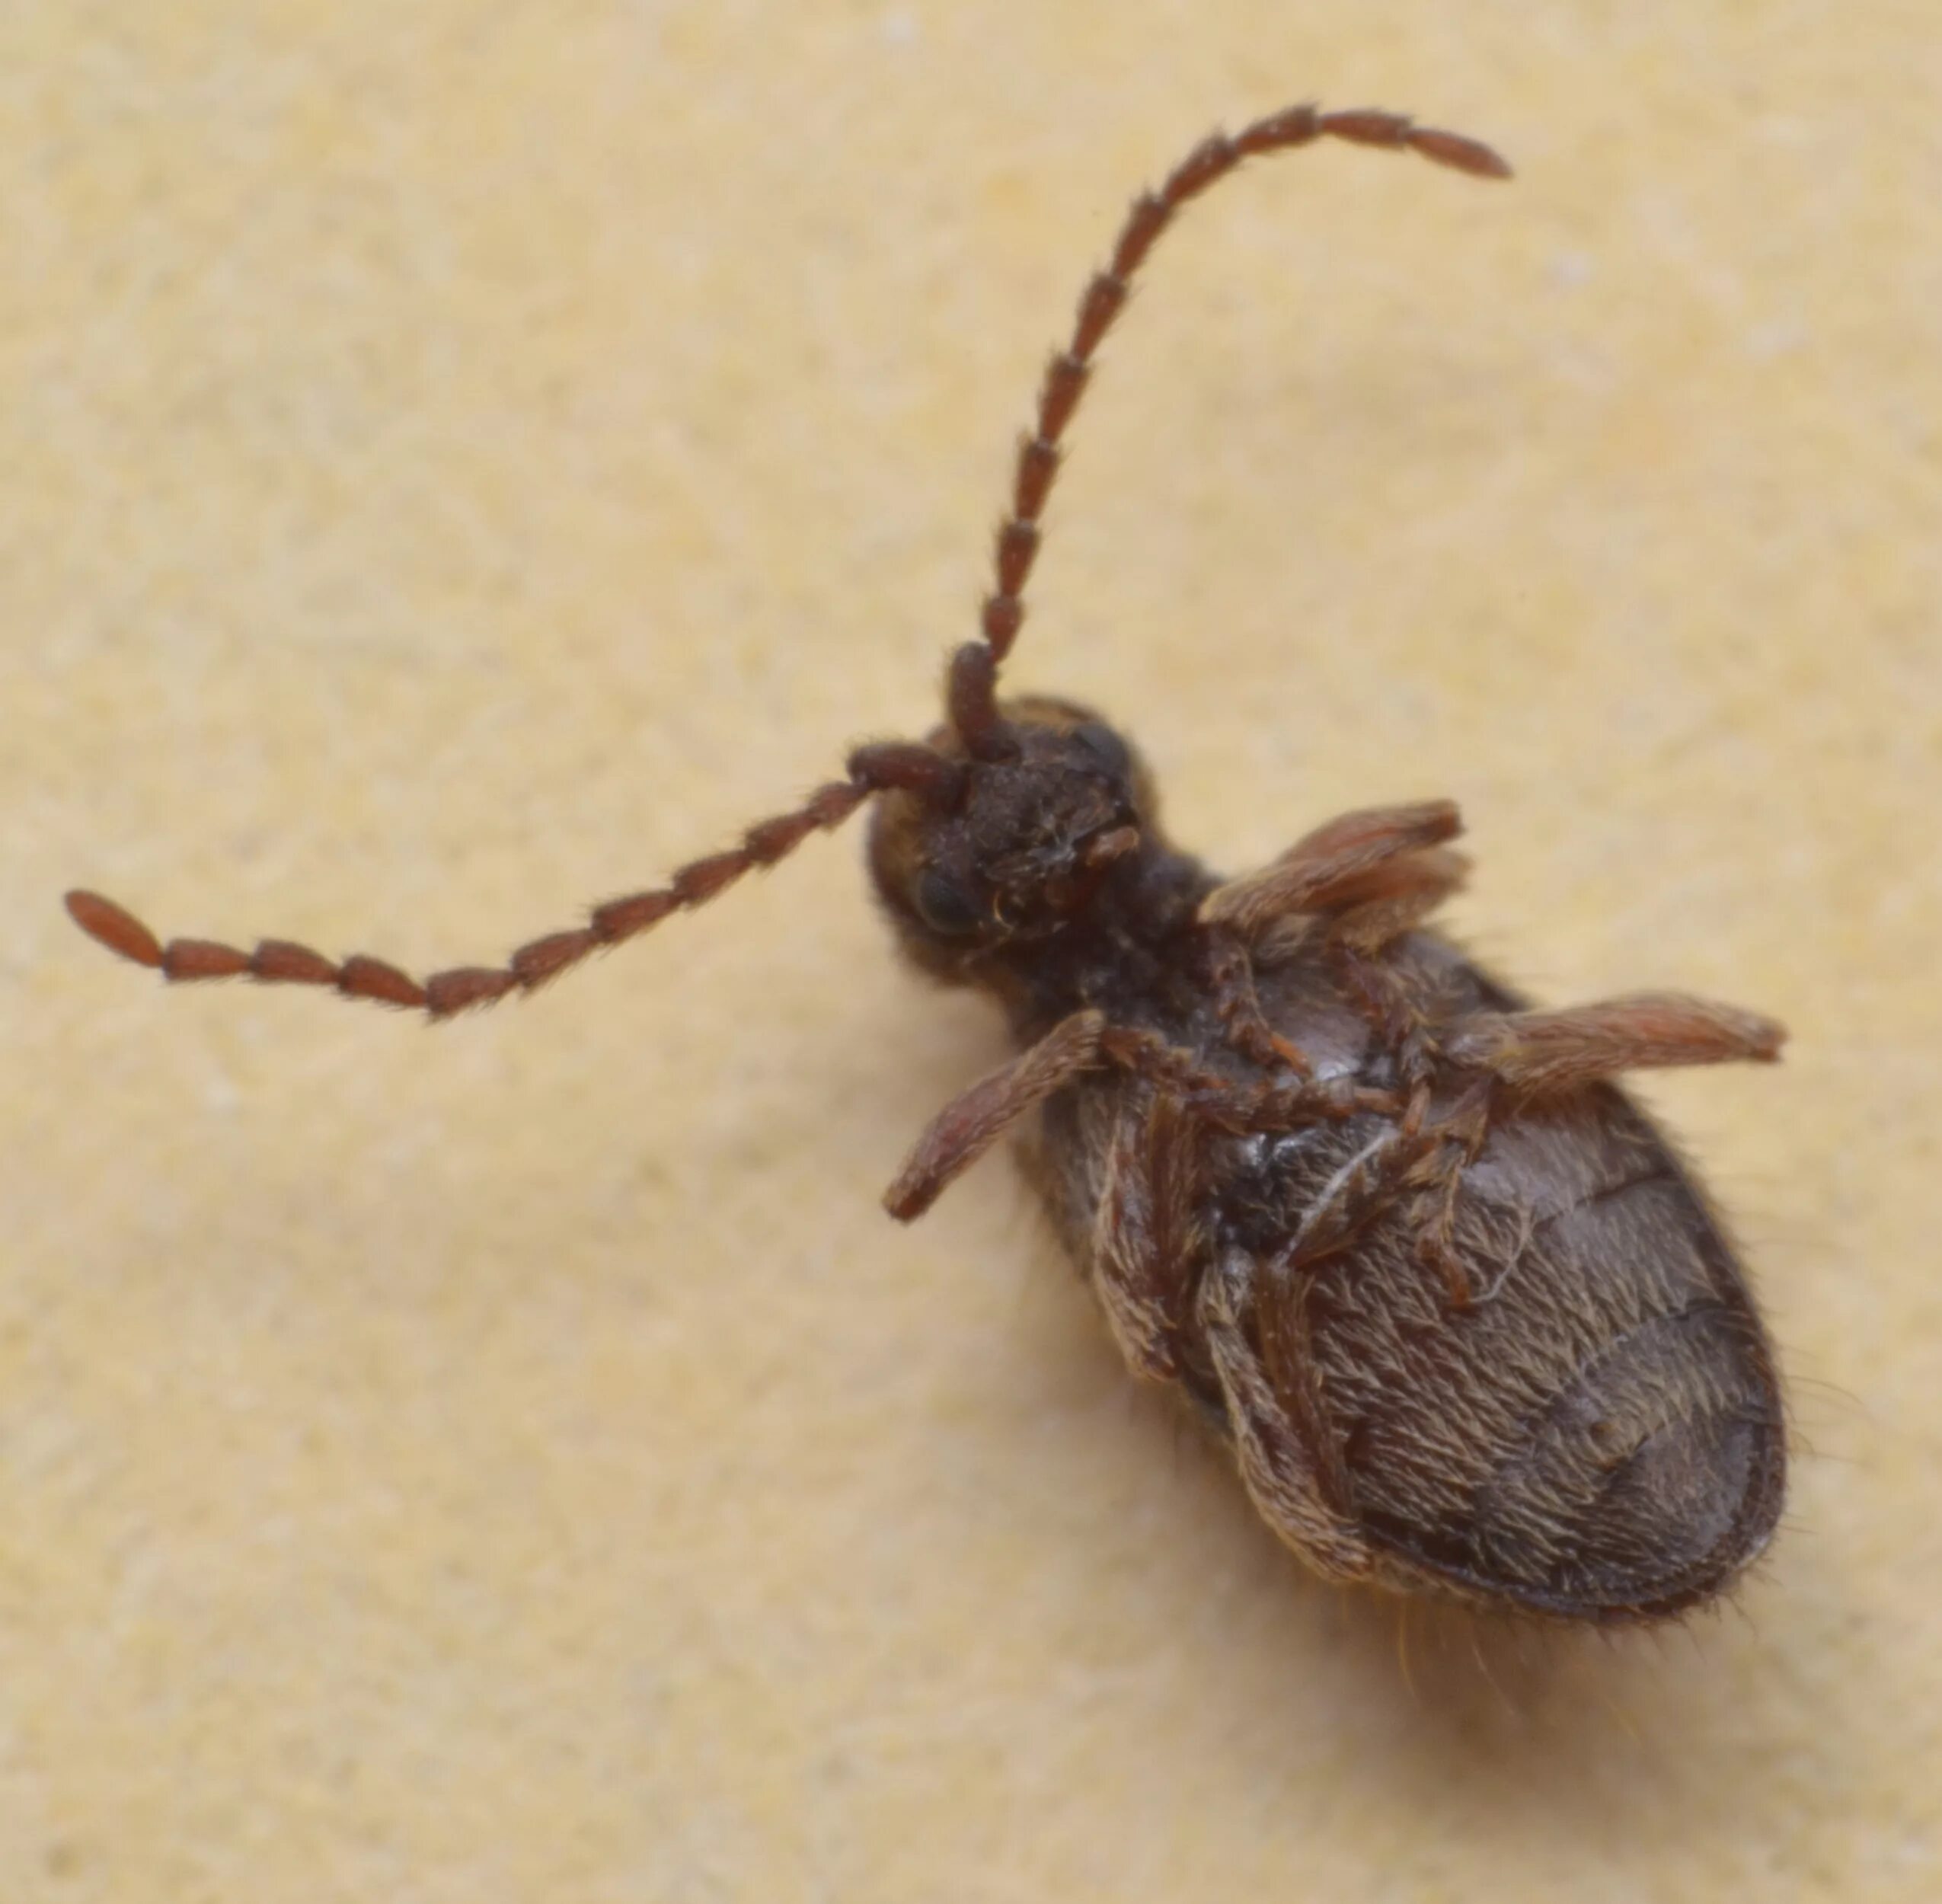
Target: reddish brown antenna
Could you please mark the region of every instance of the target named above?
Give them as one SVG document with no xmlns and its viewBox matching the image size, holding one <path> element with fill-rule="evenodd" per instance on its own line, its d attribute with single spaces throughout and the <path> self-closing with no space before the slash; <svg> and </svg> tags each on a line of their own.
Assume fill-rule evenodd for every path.
<svg viewBox="0 0 1942 1904">
<path fill-rule="evenodd" d="M 585 925 L 529 941 L 500 966 L 451 968 L 418 981 L 392 964 L 362 954 L 335 962 L 309 947 L 281 939 L 264 939 L 251 950 L 200 938 L 161 941 L 141 920 L 115 902 L 86 890 L 69 892 L 65 903 L 77 925 L 110 950 L 178 982 L 236 976 L 331 988 L 343 995 L 426 1011 L 436 1020 L 538 987 L 593 953 L 650 928 L 674 912 L 704 905 L 753 869 L 776 864 L 813 832 L 838 827 L 877 792 L 899 787 L 944 806 L 954 803 L 963 785 L 963 767 L 920 745 L 895 742 L 860 747 L 849 756 L 847 779 L 826 784 L 797 808 L 758 823 L 736 846 L 682 867 L 664 886 L 611 900 L 593 910 Z M 1367 110 L 1324 113 L 1305 104 L 1263 117 L 1235 136 L 1211 135 L 1175 166 L 1158 191 L 1143 193 L 1131 206 L 1106 268 L 1094 274 L 1081 298 L 1071 340 L 1047 365 L 1033 426 L 1020 440 L 1009 514 L 996 535 L 994 586 L 982 609 L 982 639 L 960 647 L 953 659 L 947 692 L 947 717 L 973 759 L 1001 759 L 1014 748 L 995 702 L 995 679 L 1024 621 L 1023 592 L 1040 543 L 1040 522 L 1059 468 L 1062 439 L 1085 390 L 1098 347 L 1127 299 L 1134 274 L 1180 208 L 1250 158 L 1333 137 L 1361 145 L 1414 151 L 1436 162 L 1480 177 L 1507 177 L 1510 168 L 1487 146 L 1449 132 L 1417 128 L 1407 117 Z"/>
<path fill-rule="evenodd" d="M 973 757 L 1001 755 L 1007 746 L 993 701 L 996 674 L 1014 644 L 1024 618 L 1024 590 L 1040 547 L 1040 520 L 1059 469 L 1064 436 L 1087 388 L 1098 348 L 1127 302 L 1135 274 L 1180 209 L 1252 157 L 1308 145 L 1325 136 L 1391 150 L 1410 150 L 1439 164 L 1480 178 L 1510 177 L 1509 165 L 1489 146 L 1451 132 L 1418 127 L 1407 117 L 1364 109 L 1324 113 L 1307 104 L 1267 115 L 1232 136 L 1217 133 L 1203 140 L 1175 167 L 1158 190 L 1143 193 L 1128 210 L 1107 265 L 1094 275 L 1080 299 L 1070 341 L 1046 364 L 1032 426 L 1019 439 L 1009 514 L 996 532 L 993 587 L 982 605 L 981 643 L 968 644 L 953 659 L 950 701 L 953 723 Z"/>
<path fill-rule="evenodd" d="M 547 935 L 519 947 L 501 967 L 457 967 L 433 973 L 421 982 L 387 962 L 360 953 L 336 963 L 308 945 L 267 938 L 251 951 L 215 941 L 178 938 L 164 944 L 146 925 L 116 902 L 85 889 L 66 893 L 65 907 L 78 926 L 107 949 L 175 982 L 246 976 L 263 982 L 328 986 L 343 995 L 426 1012 L 436 1020 L 541 986 L 595 951 L 621 943 L 676 912 L 704 906 L 752 869 L 778 863 L 813 832 L 841 826 L 875 792 L 900 787 L 944 802 L 953 797 L 962 768 L 920 745 L 888 742 L 858 748 L 849 757 L 848 779 L 826 784 L 795 810 L 758 823 L 735 847 L 684 865 L 662 887 L 612 899 L 594 909 L 584 926 Z"/>
</svg>

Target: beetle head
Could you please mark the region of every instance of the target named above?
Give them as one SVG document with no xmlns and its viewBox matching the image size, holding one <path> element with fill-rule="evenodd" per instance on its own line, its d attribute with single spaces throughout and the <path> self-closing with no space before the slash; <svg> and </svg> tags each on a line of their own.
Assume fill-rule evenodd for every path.
<svg viewBox="0 0 1942 1904">
<path fill-rule="evenodd" d="M 1085 918 L 1117 867 L 1139 856 L 1155 819 L 1150 777 L 1125 740 L 1089 709 L 1063 701 L 1036 697 L 994 704 L 992 723 L 970 737 L 955 723 L 928 736 L 924 750 L 941 765 L 928 782 L 882 793 L 874 815 L 868 859 L 876 886 L 906 948 L 924 968 L 943 978 L 971 981 L 1008 948 L 1036 946 Z"/>
</svg>

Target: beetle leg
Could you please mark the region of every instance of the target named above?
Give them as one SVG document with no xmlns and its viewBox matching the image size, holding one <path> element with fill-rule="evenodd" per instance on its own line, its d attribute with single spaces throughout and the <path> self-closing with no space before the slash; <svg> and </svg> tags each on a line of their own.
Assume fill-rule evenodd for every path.
<svg viewBox="0 0 1942 1904">
<path fill-rule="evenodd" d="M 1479 1086 L 1474 1086 L 1433 1126 L 1431 1134 L 1441 1140 L 1441 1153 L 1425 1191 L 1425 1215 L 1414 1244 L 1418 1259 L 1442 1276 L 1454 1308 L 1469 1308 L 1474 1299 L 1469 1273 L 1455 1244 L 1455 1224 L 1464 1170 L 1479 1158 L 1488 1137 L 1494 1080 L 1487 1078 Z"/>
<path fill-rule="evenodd" d="M 1428 1090 L 1419 1091 L 1402 1120 L 1382 1130 L 1340 1166 L 1311 1203 L 1293 1236 L 1275 1262 L 1284 1275 L 1307 1270 L 1353 1243 L 1364 1229 L 1407 1194 L 1420 1193 L 1434 1202 L 1416 1240 L 1418 1257 L 1443 1276 L 1455 1307 L 1469 1306 L 1470 1282 L 1454 1244 L 1454 1222 L 1463 1170 L 1479 1155 L 1488 1133 L 1490 1085 L 1471 1088 L 1431 1123 Z"/>
<path fill-rule="evenodd" d="M 1223 933 L 1215 940 L 1211 951 L 1209 970 L 1214 1005 L 1231 1046 L 1244 1056 L 1270 1070 L 1285 1068 L 1304 1078 L 1312 1075 L 1312 1063 L 1299 1048 L 1275 1031 L 1263 1013 L 1256 987 L 1252 962 L 1244 942 Z"/>
<path fill-rule="evenodd" d="M 1201 1120 L 1239 1136 L 1297 1130 L 1323 1120 L 1340 1120 L 1368 1113 L 1394 1117 L 1401 1115 L 1407 1100 L 1397 1091 L 1362 1085 L 1353 1075 L 1259 1081 L 1235 1078 L 1203 1064 L 1194 1053 L 1171 1043 L 1156 1033 L 1142 1027 L 1114 1026 L 1104 1031 L 1099 1046 L 1103 1057 L 1183 1101 L 1186 1107 Z"/>
<path fill-rule="evenodd" d="M 1321 1437 L 1304 1431 L 1274 1385 L 1248 1337 L 1247 1323 L 1257 1302 L 1257 1262 L 1243 1251 L 1230 1251 L 1213 1266 L 1201 1285 L 1199 1319 L 1222 1392 L 1242 1480 L 1257 1509 L 1276 1533 L 1326 1579 L 1343 1583 L 1366 1577 L 1372 1568 L 1369 1548 L 1355 1523 L 1329 1502 L 1318 1465 Z"/>
<path fill-rule="evenodd" d="M 1369 957 L 1420 926 L 1463 885 L 1471 864 L 1466 855 L 1448 848 L 1434 848 L 1402 855 L 1367 876 L 1356 898 L 1327 916 L 1324 926 L 1327 943 L 1349 954 Z"/>
<path fill-rule="evenodd" d="M 1439 898 L 1461 878 L 1458 856 L 1434 851 L 1461 831 L 1461 819 L 1454 802 L 1441 800 L 1353 812 L 1339 816 L 1310 832 L 1268 865 L 1220 885 L 1202 902 L 1198 916 L 1203 925 L 1224 928 L 1249 942 L 1277 922 L 1302 914 L 1340 914 L 1417 889 L 1434 893 Z"/>
<path fill-rule="evenodd" d="M 908 1222 L 922 1214 L 949 1184 L 985 1152 L 1012 1124 L 1072 1080 L 1097 1064 L 1106 1021 L 1103 1013 L 1083 1010 L 1065 1018 L 1023 1054 L 970 1086 L 940 1112 L 923 1132 L 883 1197 L 884 1206 L 897 1220 Z"/>
<path fill-rule="evenodd" d="M 1219 887 L 1202 902 L 1199 917 L 1212 935 L 1209 965 L 1213 998 L 1229 1041 L 1242 1055 L 1270 1069 L 1286 1068 L 1306 1077 L 1311 1068 L 1302 1050 L 1276 1032 L 1260 1008 L 1254 982 L 1254 960 L 1275 957 L 1277 938 L 1314 934 L 1341 960 L 1352 987 L 1378 1024 L 1404 1029 L 1410 997 L 1375 961 L 1383 947 L 1418 925 L 1462 883 L 1468 862 L 1441 844 L 1455 834 L 1461 823 L 1454 803 L 1442 801 L 1351 813 L 1318 828 L 1267 867 Z"/>
<path fill-rule="evenodd" d="M 1449 1135 L 1441 1123 L 1417 1129 L 1407 1124 L 1385 1128 L 1340 1167 L 1309 1205 L 1295 1234 L 1276 1262 L 1284 1272 L 1304 1271 L 1349 1245 L 1369 1223 L 1382 1213 L 1413 1181 L 1425 1180 L 1423 1166 L 1443 1148 Z"/>
<path fill-rule="evenodd" d="M 1524 1094 L 1570 1089 L 1634 1069 L 1696 1065 L 1742 1059 L 1771 1062 L 1778 1056 L 1786 1033 L 1775 1021 L 1740 1009 L 1678 994 L 1642 994 L 1559 1010 L 1474 1014 L 1458 1021 L 1439 1040 L 1443 1055 L 1457 1065 L 1482 1068 Z"/>
<path fill-rule="evenodd" d="M 1107 1154 L 1103 1190 L 1094 1228 L 1091 1279 L 1113 1334 L 1132 1372 L 1145 1378 L 1169 1382 L 1181 1376 L 1180 1337 L 1203 1257 L 1204 1241 L 1194 1210 L 1198 1145 L 1193 1124 L 1177 1099 L 1156 1094 L 1142 1115 L 1131 1111 L 1119 1121 Z"/>
</svg>

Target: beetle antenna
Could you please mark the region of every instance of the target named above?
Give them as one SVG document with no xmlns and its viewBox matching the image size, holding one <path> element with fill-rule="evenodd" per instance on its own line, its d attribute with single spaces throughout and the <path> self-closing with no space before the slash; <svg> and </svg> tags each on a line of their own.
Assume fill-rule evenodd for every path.
<svg viewBox="0 0 1942 1904">
<path fill-rule="evenodd" d="M 752 870 L 777 864 L 815 832 L 834 830 L 875 794 L 891 788 L 908 789 L 934 805 L 952 804 L 962 786 L 963 766 L 920 745 L 887 742 L 859 747 L 849 757 L 848 778 L 826 783 L 797 808 L 751 826 L 736 846 L 684 865 L 662 887 L 609 900 L 592 910 L 586 925 L 537 938 L 516 950 L 502 966 L 452 967 L 418 980 L 392 964 L 359 953 L 337 963 L 305 944 L 266 939 L 251 951 L 213 941 L 177 938 L 164 944 L 146 925 L 116 902 L 87 890 L 70 890 L 64 902 L 76 925 L 109 950 L 175 982 L 248 976 L 260 982 L 327 986 L 344 996 L 425 1012 L 438 1021 L 516 992 L 531 992 L 593 954 L 646 931 L 676 911 L 698 909 Z"/>
<path fill-rule="evenodd" d="M 974 683 L 953 671 L 953 718 L 974 756 L 979 743 L 962 724 L 966 717 L 981 734 L 993 733 L 998 720 L 990 697 L 998 667 L 1009 654 L 1024 619 L 1024 590 L 1040 546 L 1040 520 L 1061 464 L 1064 436 L 1087 388 L 1098 348 L 1128 299 L 1133 278 L 1152 247 L 1183 207 L 1251 157 L 1310 145 L 1324 136 L 1391 150 L 1410 150 L 1442 165 L 1482 178 L 1507 178 L 1511 168 L 1490 147 L 1451 132 L 1418 127 L 1407 117 L 1366 109 L 1324 113 L 1306 104 L 1268 114 L 1232 136 L 1218 132 L 1200 142 L 1172 171 L 1157 191 L 1147 191 L 1132 202 L 1107 266 L 1093 276 L 1080 299 L 1070 340 L 1046 366 L 1032 426 L 1019 439 L 1009 513 L 996 532 L 993 585 L 982 612 L 982 648 L 984 704 L 978 705 Z"/>
</svg>

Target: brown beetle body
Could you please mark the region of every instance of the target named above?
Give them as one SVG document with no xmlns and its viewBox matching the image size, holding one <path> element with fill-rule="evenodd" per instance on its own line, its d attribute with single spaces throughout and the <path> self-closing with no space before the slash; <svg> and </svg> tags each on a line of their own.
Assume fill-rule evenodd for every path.
<svg viewBox="0 0 1942 1904">
<path fill-rule="evenodd" d="M 1248 1401 L 1225 1384 L 1205 1326 L 1209 1275 L 1231 1276 L 1276 1407 L 1273 1424 L 1308 1439 L 1315 1508 L 1340 1544 L 1314 1554 L 1303 1529 L 1278 1519 L 1272 1485 L 1255 1493 L 1277 1528 L 1324 1571 L 1597 1621 L 1672 1614 L 1717 1593 L 1768 1541 L 1783 1498 L 1785 1427 L 1772 1361 L 1758 1318 L 1721 1228 L 1663 1138 L 1619 1091 L 1595 1081 L 1500 1112 L 1463 1176 L 1452 1222 L 1457 1259 L 1475 1297 L 1452 1302 L 1443 1277 L 1422 1257 L 1407 1195 L 1382 1208 L 1338 1253 L 1289 1273 L 1279 1266 L 1305 1216 L 1355 1155 L 1394 1128 L 1380 1112 L 1278 1135 L 1210 1134 L 1196 1158 L 1187 1229 L 1197 1246 L 1169 1257 L 1164 1299 L 1178 1327 L 1158 1361 L 1137 1337 L 1128 1343 L 1135 1368 L 1173 1375 L 1231 1443 Z M 1153 1156 L 1151 1088 L 1119 1072 L 1086 1075 L 1046 1104 L 1032 1170 L 1062 1233 L 1097 1288 L 1141 1245 L 1124 1179 Z M 1314 960 L 1264 973 L 1260 989 L 1267 1020 L 1295 1045 L 1375 1085 L 1394 1078 L 1394 1059 Z M 1386 954 L 1430 995 L 1446 1023 L 1509 1003 L 1501 990 L 1441 941 L 1417 934 Z M 1218 1038 L 1219 1027 L 1190 1021 L 1156 1025 L 1173 1042 Z"/>
<path fill-rule="evenodd" d="M 1027 1135 L 1032 1175 L 1136 1373 L 1181 1388 L 1231 1442 L 1246 1487 L 1268 1522 L 1321 1572 L 1599 1622 L 1666 1616 L 1718 1593 L 1765 1545 L 1779 1513 L 1784 1477 L 1782 1414 L 1771 1355 L 1742 1277 L 1714 1218 L 1663 1139 L 1608 1081 L 1631 1068 L 1775 1057 L 1783 1035 L 1768 1020 L 1676 995 L 1647 995 L 1557 1012 L 1527 1010 L 1425 925 L 1463 875 L 1455 806 L 1437 800 L 1343 815 L 1257 873 L 1222 882 L 1164 840 L 1151 781 L 1123 740 L 1082 707 L 1049 699 L 998 700 L 1066 430 L 1141 264 L 1183 207 L 1249 158 L 1331 139 L 1417 154 L 1473 177 L 1507 174 L 1489 149 L 1391 114 L 1302 106 L 1204 141 L 1133 206 L 1046 376 L 1018 456 L 981 633 L 953 657 L 943 726 L 924 741 L 860 747 L 837 780 L 657 887 L 607 902 L 578 927 L 530 941 L 500 966 L 452 968 L 420 980 L 366 954 L 337 961 L 289 941 L 169 942 L 97 893 L 68 895 L 75 921 L 107 947 L 175 981 L 247 976 L 446 1016 L 543 985 L 580 960 L 698 906 L 874 802 L 869 861 L 877 890 L 909 957 L 932 977 L 985 990 L 1005 1008 L 1021 1054 L 950 1104 L 923 1135 L 885 1199 L 907 1221 L 1008 1130 Z"/>
<path fill-rule="evenodd" d="M 1663 1138 L 1606 1077 L 1636 1064 L 1774 1056 L 1778 1030 L 1752 1015 L 1663 996 L 1557 1014 L 1530 1012 L 1447 943 L 1410 923 L 1462 877 L 1446 803 L 1345 816 L 1284 857 L 1320 871 L 1296 912 L 1271 911 L 1262 879 L 1221 883 L 1161 835 L 1149 784 L 1122 741 L 1083 708 L 1040 700 L 1002 708 L 1017 754 L 982 768 L 987 787 L 941 819 L 920 796 L 893 793 L 877 806 L 871 864 L 908 951 L 934 976 L 985 989 L 1005 1005 L 1025 1056 L 944 1113 L 889 1196 L 894 1214 L 912 1216 L 992 1132 L 999 1100 L 1030 1132 L 1030 1174 L 1137 1375 L 1179 1385 L 1228 1440 L 1263 1517 L 1320 1571 L 1600 1622 L 1666 1616 L 1715 1595 L 1766 1545 L 1783 1497 L 1784 1423 L 1771 1353 L 1742 1276 L 1717 1223 Z M 1035 928 L 1033 898 L 1052 867 L 1129 829 L 1138 837 L 1051 925 Z M 973 926 L 928 892 L 941 872 L 982 899 Z M 1034 1066 L 1065 1040 L 1062 1071 Z"/>
</svg>

